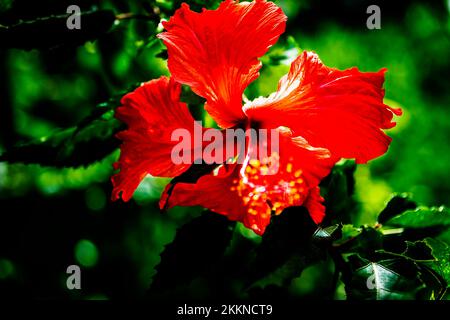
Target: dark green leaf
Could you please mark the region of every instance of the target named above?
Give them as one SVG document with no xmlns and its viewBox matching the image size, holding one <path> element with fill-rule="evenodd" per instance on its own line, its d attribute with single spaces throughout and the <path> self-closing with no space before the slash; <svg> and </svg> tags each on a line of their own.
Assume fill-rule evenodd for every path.
<svg viewBox="0 0 450 320">
<path fill-rule="evenodd" d="M 447 229 L 442 232 L 436 237 L 435 238 L 439 240 L 443 241 L 449 245 L 450 245 L 450 228 L 445 228 Z"/>
<path fill-rule="evenodd" d="M 81 13 L 81 29 L 75 29 L 71 30 L 66 27 L 67 19 L 70 15 L 53 16 L 39 19 L 32 21 L 26 21 L 12 26 L 0 28 L 0 40 L 3 48 L 15 48 L 28 50 L 35 49 L 50 49 L 59 47 L 63 45 L 79 45 L 96 39 L 110 30 L 116 20 L 114 12 L 110 10 L 100 10 L 92 12 Z"/>
<path fill-rule="evenodd" d="M 383 250 L 377 250 L 375 254 L 372 255 L 371 261 L 386 261 L 390 260 L 401 261 L 408 261 L 407 268 L 399 268 L 400 273 L 408 271 L 410 276 L 414 276 L 414 272 L 426 287 L 426 291 L 425 289 L 421 291 L 421 296 L 416 298 L 433 299 L 441 299 L 447 287 L 447 281 L 443 278 L 438 261 L 432 253 L 432 249 L 426 241 L 423 240 L 414 242 L 406 241 L 406 249 L 400 253 L 396 253 Z M 399 237 L 398 241 L 402 241 Z"/>
<path fill-rule="evenodd" d="M 417 204 L 409 198 L 408 194 L 397 194 L 399 195 L 394 195 L 380 214 L 378 218 L 379 223 L 383 224 L 390 219 L 408 210 L 412 210 L 416 208 Z"/>
<path fill-rule="evenodd" d="M 193 11 L 200 12 L 203 8 L 210 9 L 216 9 L 219 5 L 221 2 L 221 0 L 191 0 L 193 1 L 189 1 L 189 5 Z M 175 0 L 172 2 L 172 6 L 173 10 L 175 10 L 182 6 L 180 5 L 186 1 L 183 0 Z"/>
<path fill-rule="evenodd" d="M 405 259 L 400 258 L 377 261 L 372 261 L 362 258 L 357 255 L 352 255 L 349 259 L 351 273 L 344 278 L 345 288 L 348 299 L 353 300 L 411 300 L 416 299 L 421 291 L 425 289 L 425 286 L 418 276 L 418 271 L 415 264 Z"/>
<path fill-rule="evenodd" d="M 450 253 L 446 244 L 436 240 L 430 238 L 421 241 L 411 242 L 407 241 L 407 249 L 401 254 L 404 256 L 415 261 L 420 271 L 420 277 L 423 281 L 433 292 L 432 298 L 437 299 L 441 299 L 449 285 L 450 266 L 448 262 Z"/>
<path fill-rule="evenodd" d="M 406 244 L 407 245 L 406 250 L 401 254 L 413 260 L 418 261 L 431 261 L 435 260 L 435 257 L 433 256 L 431 247 L 424 241 L 419 241 L 413 242 L 407 241 Z"/>
<path fill-rule="evenodd" d="M 168 58 L 168 53 L 167 49 L 163 49 L 155 55 L 155 57 L 165 60 L 169 59 Z"/>
<path fill-rule="evenodd" d="M 418 229 L 424 228 L 441 227 L 446 227 L 450 226 L 450 215 L 447 209 L 444 207 L 434 208 L 420 207 L 415 210 L 409 210 L 386 221 L 384 225 L 388 225 L 396 227 Z"/>
<path fill-rule="evenodd" d="M 432 264 L 431 268 L 441 275 L 445 280 L 447 282 L 447 286 L 450 286 L 450 248 L 445 242 L 437 240 L 430 238 L 426 238 L 425 242 L 432 250 L 432 254 L 436 259 L 436 263 Z"/>
<path fill-rule="evenodd" d="M 203 107 L 205 103 L 206 100 L 193 92 L 191 88 L 189 86 L 183 85 L 180 100 L 183 102 L 187 103 L 190 109 L 191 113 L 195 120 L 199 121 L 203 121 L 204 114 L 203 111 Z"/>
<path fill-rule="evenodd" d="M 235 223 L 230 221 L 224 216 L 211 212 L 207 212 L 202 215 L 194 219 L 180 228 L 177 233 L 173 242 L 167 245 L 161 255 L 161 263 L 155 268 L 157 272 L 154 278 L 150 289 L 152 293 L 157 293 L 168 290 L 172 290 L 179 286 L 187 283 L 211 269 L 216 264 L 221 260 L 225 251 L 231 240 Z"/>
<path fill-rule="evenodd" d="M 261 277 L 252 283 L 250 289 L 259 288 L 264 288 L 268 286 L 275 286 L 282 287 L 289 286 L 290 282 L 295 278 L 300 276 L 305 268 L 311 265 L 320 261 L 323 256 L 317 247 L 312 247 L 306 251 L 299 253 L 290 255 L 285 262 L 271 272 L 268 272 L 265 276 Z"/>
<path fill-rule="evenodd" d="M 448 279 L 444 278 L 449 275 L 445 273 L 445 257 L 446 253 L 448 262 L 448 255 L 445 251 L 446 243 L 441 247 L 442 243 L 433 239 L 429 238 L 428 239 L 414 242 L 406 241 L 406 249 L 400 254 L 382 250 L 377 251 L 379 259 L 396 259 L 400 258 L 409 260 L 416 265 L 420 279 L 428 287 L 428 292 L 424 297 L 434 299 L 441 299 L 445 292 L 448 285 Z M 429 243 L 433 243 L 433 242 L 437 243 L 437 252 L 442 252 L 444 260 L 438 258 L 438 254 L 433 255 L 432 248 Z"/>
<path fill-rule="evenodd" d="M 334 241 L 338 239 L 342 238 L 342 225 L 338 224 L 337 225 L 333 225 L 325 228 L 319 227 L 317 229 L 313 235 L 313 242 L 319 245 L 329 245 Z"/>
<path fill-rule="evenodd" d="M 11 163 L 38 164 L 44 166 L 67 167 L 74 167 L 83 166 L 102 159 L 118 148 L 120 141 L 115 138 L 114 134 L 122 128 L 121 123 L 114 118 L 114 110 L 110 109 L 101 109 L 102 112 L 94 111 L 95 116 L 89 116 L 89 121 L 82 121 L 79 127 L 74 127 L 59 131 L 48 137 L 14 147 L 0 156 L 0 161 L 6 161 Z"/>
<path fill-rule="evenodd" d="M 258 246 L 254 260 L 250 265 L 247 278 L 249 285 L 263 287 L 271 284 L 276 285 L 287 285 L 294 278 L 300 276 L 304 268 L 316 262 L 325 257 L 325 251 L 317 246 L 313 242 L 313 235 L 317 229 L 317 227 L 310 217 L 308 211 L 303 207 L 291 207 L 286 209 L 279 215 L 273 217 L 271 222 L 262 238 L 261 244 Z"/>
<path fill-rule="evenodd" d="M 358 236 L 360 235 L 363 230 L 363 228 L 358 228 L 352 225 L 348 224 L 342 226 L 341 231 L 341 237 L 335 240 L 334 245 L 336 246 L 340 246 L 349 242 L 353 240 Z"/>
<path fill-rule="evenodd" d="M 356 203 L 353 197 L 355 180 L 353 176 L 357 165 L 352 161 L 346 161 L 335 166 L 330 174 L 321 182 L 321 192 L 325 199 L 325 205 L 327 213 L 324 223 L 328 224 L 335 223 L 351 223 L 351 214 L 356 207 Z"/>
<path fill-rule="evenodd" d="M 265 54 L 261 59 L 262 63 L 263 63 L 263 67 L 272 66 L 277 66 L 281 64 L 289 65 L 290 64 L 289 60 L 297 56 L 301 50 L 293 37 L 289 36 L 286 40 L 282 39 Z"/>
<path fill-rule="evenodd" d="M 368 227 L 363 227 L 358 235 L 358 229 L 350 230 L 352 229 L 347 230 L 345 235 L 349 239 L 341 242 L 337 242 L 342 252 L 351 253 L 357 253 L 366 258 L 373 256 L 377 250 L 383 249 L 383 236 L 380 230 L 374 228 Z M 354 236 L 349 237 L 349 234 L 353 234 Z"/>
</svg>

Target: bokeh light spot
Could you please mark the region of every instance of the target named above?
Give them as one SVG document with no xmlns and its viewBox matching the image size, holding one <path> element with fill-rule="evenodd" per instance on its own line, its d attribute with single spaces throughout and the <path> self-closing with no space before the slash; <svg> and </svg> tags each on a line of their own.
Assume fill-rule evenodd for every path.
<svg viewBox="0 0 450 320">
<path fill-rule="evenodd" d="M 105 193 L 100 187 L 96 186 L 91 186 L 86 190 L 85 197 L 86 206 L 91 210 L 93 211 L 97 211 L 101 210 L 105 207 L 106 203 L 106 197 Z"/>
<path fill-rule="evenodd" d="M 92 267 L 96 265 L 98 261 L 98 250 L 94 243 L 88 240 L 82 239 L 76 244 L 75 249 L 75 257 L 78 263 L 83 266 L 86 267 Z"/>
<path fill-rule="evenodd" d="M 0 279 L 6 279 L 10 277 L 14 274 L 14 266 L 12 262 L 10 260 L 6 259 L 0 259 Z"/>
</svg>

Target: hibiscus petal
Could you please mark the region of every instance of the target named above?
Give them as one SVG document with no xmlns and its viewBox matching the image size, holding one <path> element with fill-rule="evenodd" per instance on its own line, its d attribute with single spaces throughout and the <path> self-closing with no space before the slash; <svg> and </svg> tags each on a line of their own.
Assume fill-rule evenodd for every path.
<svg viewBox="0 0 450 320">
<path fill-rule="evenodd" d="M 312 148 L 302 137 L 292 137 L 289 132 L 280 129 L 279 152 L 271 153 L 271 163 L 266 159 L 249 159 L 243 164 L 234 164 L 222 166 L 218 172 L 201 177 L 196 183 L 179 183 L 168 186 L 164 192 L 160 202 L 160 208 L 170 208 L 174 206 L 192 206 L 199 205 L 226 216 L 231 220 L 241 221 L 246 226 L 258 234 L 263 234 L 270 221 L 271 213 L 279 214 L 286 208 L 292 206 L 299 206 L 305 203 L 310 204 L 311 214 L 314 221 L 320 221 L 323 217 L 320 205 L 321 198 L 313 193 L 319 183 L 330 171 L 335 162 L 330 156 L 328 150 L 319 148 Z M 277 165 L 277 170 L 271 174 L 272 166 L 275 161 Z M 252 151 L 249 146 L 247 158 Z"/>
<path fill-rule="evenodd" d="M 250 202 L 261 199 L 268 203 L 275 214 L 279 214 L 288 207 L 293 206 L 300 206 L 304 204 L 310 196 L 310 191 L 315 189 L 323 178 L 328 175 L 337 160 L 331 157 L 328 149 L 318 148 L 312 148 L 303 137 L 292 137 L 291 132 L 285 129 L 278 128 L 279 136 L 279 152 L 273 152 L 270 157 L 269 161 L 256 159 L 251 159 L 245 163 L 241 172 L 242 178 L 237 189 L 242 193 L 248 193 L 251 199 Z M 249 154 L 252 154 L 251 148 Z"/>
<path fill-rule="evenodd" d="M 323 205 L 324 199 L 320 194 L 320 189 L 318 186 L 311 189 L 310 188 L 309 194 L 303 205 L 306 207 L 311 217 L 316 224 L 318 224 L 322 222 L 325 216 L 325 206 Z"/>
<path fill-rule="evenodd" d="M 248 207 L 244 202 L 243 197 L 236 192 L 235 184 L 240 179 L 239 174 L 241 166 L 236 164 L 231 164 L 222 166 L 218 173 L 205 175 L 199 178 L 196 183 L 176 183 L 175 185 L 169 184 L 161 197 L 160 204 L 160 209 L 169 209 L 175 206 L 201 206 L 217 213 L 227 216 L 230 220 L 243 222 L 246 227 L 251 228 L 257 233 L 261 234 L 261 230 L 264 230 L 270 221 L 270 208 L 266 203 L 266 216 L 260 215 L 254 217 L 248 214 Z"/>
<path fill-rule="evenodd" d="M 259 76 L 260 63 L 257 58 L 263 56 L 271 45 L 275 43 L 280 35 L 285 29 L 286 18 L 281 9 L 271 2 L 260 0 L 240 3 L 230 0 L 221 3 L 217 10 L 204 10 L 200 13 L 192 12 L 185 3 L 168 22 L 162 23 L 167 31 L 158 35 L 164 42 L 168 49 L 168 66 L 172 76 L 181 83 L 189 85 L 195 93 L 207 99 L 206 109 L 220 126 L 224 128 L 232 127 L 245 118 L 242 109 L 242 95 L 246 87 Z"/>
<path fill-rule="evenodd" d="M 124 201 L 128 201 L 143 178 L 148 174 L 159 176 L 172 177 L 180 174 L 189 168 L 190 164 L 181 164 L 175 165 L 171 158 L 172 149 L 178 142 L 171 141 L 171 135 L 174 129 L 184 128 L 192 132 L 194 125 L 194 121 L 185 103 L 180 102 L 181 85 L 166 77 L 161 78 L 145 83 L 134 91 L 124 96 L 121 101 L 122 106 L 116 109 L 116 117 L 128 125 L 128 129 L 119 133 L 117 137 L 122 140 L 120 160 L 114 166 L 121 171 L 112 177 L 113 188 L 112 199 L 115 200 L 119 198 L 121 193 Z"/>
<path fill-rule="evenodd" d="M 392 120 L 393 114 L 400 115 L 402 110 L 391 108 L 383 103 L 384 92 L 383 87 L 385 69 L 375 72 L 361 72 L 354 68 L 342 71 L 327 67 L 321 62 L 315 53 L 305 51 L 292 64 L 289 73 L 280 80 L 277 92 L 266 98 L 259 98 L 245 105 L 243 109 L 246 115 L 251 119 L 273 127 L 286 126 L 292 129 L 294 134 L 303 136 L 312 145 L 318 147 L 324 147 L 330 150 L 334 157 L 355 158 L 358 163 L 364 163 L 385 153 L 392 139 L 382 131 L 396 125 Z"/>
</svg>

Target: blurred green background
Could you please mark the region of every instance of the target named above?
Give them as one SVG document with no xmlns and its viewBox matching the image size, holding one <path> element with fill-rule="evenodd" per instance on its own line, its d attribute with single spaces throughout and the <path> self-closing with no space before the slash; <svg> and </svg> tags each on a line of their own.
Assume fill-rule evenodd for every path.
<svg viewBox="0 0 450 320">
<path fill-rule="evenodd" d="M 342 69 L 355 66 L 364 71 L 376 71 L 386 66 L 386 104 L 403 109 L 404 115 L 398 119 L 398 126 L 388 132 L 393 141 L 387 154 L 367 165 L 359 165 L 356 174 L 356 197 L 361 204 L 360 212 L 354 216 L 354 224 L 372 223 L 393 192 L 409 192 L 418 203 L 426 205 L 449 205 L 450 180 L 450 164 L 448 108 L 450 104 L 450 1 L 404 1 L 400 2 L 343 0 L 339 1 L 282 0 L 274 2 L 282 7 L 288 18 L 287 31 L 263 60 L 264 64 L 260 78 L 248 88 L 246 95 L 250 98 L 274 92 L 279 79 L 290 68 L 280 56 L 293 59 L 297 48 L 316 51 L 326 65 Z M 148 177 L 142 183 L 129 203 L 110 203 L 112 164 L 120 154 L 116 151 L 102 160 L 82 168 L 56 168 L 0 162 L 0 294 L 41 298 L 69 298 L 102 299 L 142 296 L 148 287 L 163 246 L 172 240 L 178 227 L 201 212 L 199 208 L 176 208 L 165 214 L 158 212 L 157 201 L 167 180 Z M 67 46 L 45 51 L 0 50 L 0 152 L 20 142 L 47 137 L 59 129 L 74 126 L 91 113 L 96 105 L 140 82 L 152 79 L 168 73 L 161 44 L 153 36 L 162 30 L 155 19 L 127 19 L 116 23 L 110 32 L 91 42 L 78 46 Z M 112 9 L 117 14 L 125 13 L 146 14 L 158 6 L 167 17 L 182 1 L 46 1 L 0 1 L 0 24 L 8 25 L 54 14 L 64 14 L 68 4 L 78 4 L 83 10 Z M 327 284 L 321 275 L 329 264 L 308 270 L 291 285 L 290 291 L 295 296 L 316 297 Z M 65 285 L 67 265 L 76 264 L 82 266 L 82 290 L 68 290 Z M 366 7 L 377 3 L 381 9 L 381 30 L 366 29 Z M 239 232 L 253 241 L 259 241 L 251 232 L 240 227 Z M 202 7 L 202 1 L 187 1 L 195 8 Z"/>
</svg>

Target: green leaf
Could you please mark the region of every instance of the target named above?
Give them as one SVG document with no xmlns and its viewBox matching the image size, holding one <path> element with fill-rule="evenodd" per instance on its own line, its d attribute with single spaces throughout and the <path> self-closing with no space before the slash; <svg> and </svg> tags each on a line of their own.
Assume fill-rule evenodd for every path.
<svg viewBox="0 0 450 320">
<path fill-rule="evenodd" d="M 434 270 L 444 278 L 447 283 L 447 286 L 450 286 L 450 248 L 445 242 L 437 240 L 430 238 L 424 240 L 426 244 L 430 247 L 432 251 L 432 255 L 436 258 L 436 263 L 432 264 L 431 267 Z"/>
<path fill-rule="evenodd" d="M 370 227 L 363 227 L 360 229 L 348 227 L 343 231 L 343 239 L 336 241 L 335 243 L 343 253 L 356 253 L 366 258 L 373 256 L 377 250 L 383 250 L 383 234 L 377 229 Z"/>
<path fill-rule="evenodd" d="M 195 93 L 192 90 L 189 86 L 183 85 L 180 100 L 188 105 L 190 109 L 191 113 L 196 120 L 203 120 L 203 107 L 206 101 L 206 100 Z"/>
<path fill-rule="evenodd" d="M 341 231 L 341 237 L 335 240 L 334 242 L 334 246 L 340 246 L 349 242 L 353 240 L 363 232 L 363 228 L 358 228 L 350 224 L 347 224 L 342 226 Z"/>
<path fill-rule="evenodd" d="M 408 194 L 396 194 L 390 199 L 385 208 L 379 215 L 378 220 L 379 223 L 383 224 L 390 219 L 406 211 L 407 210 L 411 210 L 416 209 L 417 205 L 414 201 L 411 200 Z"/>
<path fill-rule="evenodd" d="M 308 252 L 293 254 L 288 257 L 280 266 L 276 268 L 271 272 L 266 273 L 266 274 L 253 282 L 249 288 L 249 290 L 253 290 L 257 288 L 265 288 L 271 286 L 284 287 L 289 286 L 290 282 L 295 278 L 299 277 L 302 273 L 304 269 L 311 265 L 320 261 L 323 256 L 317 248 L 311 247 Z"/>
<path fill-rule="evenodd" d="M 402 255 L 407 257 L 410 259 L 417 261 L 434 261 L 435 257 L 433 256 L 431 247 L 424 241 L 416 241 L 414 242 L 406 241 L 407 246 L 405 250 L 402 254 Z"/>
<path fill-rule="evenodd" d="M 423 297 L 427 299 L 441 299 L 445 292 L 447 287 L 447 280 L 443 277 L 437 257 L 433 255 L 431 246 L 424 240 L 414 242 L 406 241 L 406 249 L 401 253 L 396 253 L 383 250 L 377 250 L 377 260 L 388 259 L 406 259 L 414 264 L 417 269 L 418 276 L 422 282 L 426 285 L 427 289 L 424 293 Z M 429 241 L 434 241 L 431 237 Z"/>
<path fill-rule="evenodd" d="M 298 247 L 296 248 L 292 245 L 292 253 L 285 252 L 289 258 L 283 259 L 283 255 L 276 255 L 282 262 L 279 267 L 278 267 L 253 283 L 251 289 L 253 290 L 259 288 L 268 288 L 273 286 L 280 287 L 284 287 L 288 286 L 292 279 L 300 276 L 305 268 L 324 259 L 325 257 L 325 250 L 333 241 L 341 236 L 341 225 L 335 225 L 324 228 L 320 227 L 319 226 L 310 238 L 298 243 Z M 267 241 L 264 247 L 260 247 L 258 251 L 260 254 L 257 258 L 257 263 L 261 263 L 260 259 L 264 260 L 268 257 L 262 257 L 261 252 L 268 246 Z M 290 214 L 299 214 L 297 213 L 287 213 Z M 264 255 L 268 253 L 267 252 L 262 254 Z"/>
<path fill-rule="evenodd" d="M 447 228 L 437 236 L 435 238 L 439 240 L 443 241 L 449 245 L 450 245 L 450 228 Z"/>
<path fill-rule="evenodd" d="M 386 221 L 385 225 L 396 227 L 417 229 L 437 227 L 446 227 L 450 226 L 450 215 L 448 211 L 445 207 L 442 206 L 438 208 L 434 207 L 430 208 L 424 207 L 419 207 L 415 210 L 409 210 Z"/>
<path fill-rule="evenodd" d="M 262 63 L 263 63 L 263 67 L 272 66 L 278 66 L 283 64 L 289 66 L 293 59 L 299 55 L 300 49 L 293 36 L 288 36 L 286 40 L 282 39 L 265 54 L 261 59 Z"/>
<path fill-rule="evenodd" d="M 444 295 L 450 283 L 449 277 L 450 273 L 449 257 L 450 253 L 448 250 L 448 246 L 444 243 L 430 238 L 424 240 L 412 242 L 407 241 L 407 248 L 401 255 L 413 260 L 417 265 L 421 273 L 420 277 L 422 280 L 432 292 L 432 299 L 441 299 Z"/>
<path fill-rule="evenodd" d="M 197 12 L 200 12 L 203 8 L 210 9 L 216 9 L 219 5 L 221 2 L 221 0 L 192 0 L 188 2 L 191 9 Z M 183 0 L 175 0 L 172 2 L 172 6 L 173 10 L 176 10 L 181 7 L 182 3 L 186 2 Z"/>
<path fill-rule="evenodd" d="M 338 224 L 323 228 L 319 226 L 313 235 L 313 242 L 319 245 L 329 245 L 334 241 L 338 239 L 342 238 L 342 225 Z"/>
<path fill-rule="evenodd" d="M 349 256 L 350 272 L 344 279 L 346 293 L 349 300 L 415 300 L 425 288 L 425 286 L 418 276 L 418 271 L 415 264 L 405 259 L 400 258 L 377 261 L 372 261 L 362 258 L 357 255 Z"/>
<path fill-rule="evenodd" d="M 92 115 L 83 120 L 78 126 L 58 131 L 52 135 L 41 139 L 16 146 L 2 154 L 0 157 L 0 161 L 6 161 L 10 163 L 38 164 L 43 166 L 66 167 L 77 167 L 87 165 L 104 158 L 118 148 L 120 141 L 114 137 L 114 134 L 119 131 L 122 127 L 121 123 L 114 118 L 114 110 L 109 108 L 99 108 L 94 110 Z"/>
<path fill-rule="evenodd" d="M 167 49 L 164 48 L 155 55 L 156 58 L 161 58 L 159 59 L 167 60 L 168 58 L 168 53 Z"/>
<path fill-rule="evenodd" d="M 325 200 L 325 205 L 327 213 L 324 223 L 328 224 L 335 223 L 352 223 L 352 213 L 357 205 L 353 197 L 355 181 L 354 178 L 354 172 L 356 169 L 356 164 L 352 161 L 345 161 L 335 166 L 332 171 L 320 184 L 322 194 Z"/>
<path fill-rule="evenodd" d="M 325 257 L 325 250 L 321 248 L 314 243 L 319 237 L 314 238 L 317 227 L 309 215 L 308 211 L 303 207 L 291 207 L 286 209 L 279 216 L 274 216 L 264 235 L 260 244 L 257 248 L 255 257 L 248 269 L 247 283 L 250 288 L 259 287 L 264 287 L 270 285 L 277 285 L 281 286 L 288 285 L 293 278 L 300 276 L 303 270 L 308 266 L 319 261 Z M 322 229 L 318 234 L 328 233 Z"/>
<path fill-rule="evenodd" d="M 81 13 L 81 29 L 75 29 L 71 30 L 67 28 L 67 19 L 70 15 L 53 16 L 42 18 L 35 20 L 22 22 L 12 26 L 4 27 L 0 27 L 0 40 L 3 48 L 15 48 L 27 50 L 36 49 L 50 49 L 59 47 L 65 45 L 81 45 L 87 41 L 91 41 L 96 39 L 110 30 L 116 19 L 114 12 L 110 10 L 100 10 L 91 12 Z"/>
<path fill-rule="evenodd" d="M 157 272 L 154 277 L 150 288 L 150 292 L 155 293 L 159 293 L 174 289 L 181 285 L 186 284 L 209 270 L 222 259 L 223 255 L 231 240 L 235 223 L 223 216 L 212 212 L 207 211 L 199 217 L 195 218 L 188 223 L 182 226 L 178 231 L 173 242 L 167 245 L 161 255 L 161 263 L 155 268 Z"/>
</svg>

